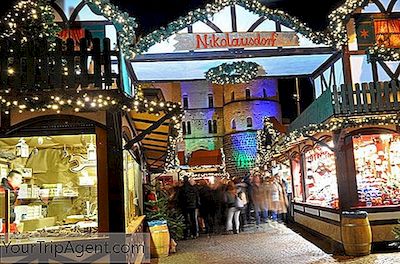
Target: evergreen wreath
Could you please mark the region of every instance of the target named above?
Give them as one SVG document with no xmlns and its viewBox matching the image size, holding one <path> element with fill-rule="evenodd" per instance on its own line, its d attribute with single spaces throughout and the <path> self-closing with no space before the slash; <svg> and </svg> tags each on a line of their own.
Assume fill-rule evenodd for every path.
<svg viewBox="0 0 400 264">
<path fill-rule="evenodd" d="M 247 83 L 256 78 L 260 65 L 254 62 L 238 61 L 239 62 L 228 63 L 224 63 L 216 67 L 210 68 L 205 74 L 206 79 L 211 82 L 215 84 L 221 85 L 228 84 L 234 84 Z"/>
</svg>

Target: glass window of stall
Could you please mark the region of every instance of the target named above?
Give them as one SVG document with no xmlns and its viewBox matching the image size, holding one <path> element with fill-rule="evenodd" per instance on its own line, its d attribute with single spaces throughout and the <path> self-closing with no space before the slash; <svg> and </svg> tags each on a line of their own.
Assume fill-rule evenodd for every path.
<svg viewBox="0 0 400 264">
<path fill-rule="evenodd" d="M 317 144 L 304 153 L 305 161 L 305 171 L 304 175 L 306 202 L 312 204 L 325 207 L 335 208 L 339 208 L 338 195 L 338 191 L 336 174 L 335 159 L 334 152 L 324 145 Z M 332 146 L 332 141 L 327 142 L 327 144 Z"/>
<path fill-rule="evenodd" d="M 74 227 L 84 227 L 97 228 L 97 167 L 96 134 L 80 134 L 82 135 L 42 136 L 18 138 L 0 138 L 0 154 L 7 162 L 0 165 L 1 189 L 10 189 L 14 191 L 15 196 L 10 207 L 11 224 L 17 227 L 18 231 L 24 233 L 34 232 L 44 228 L 51 227 L 56 230 Z M 21 180 L 17 183 L 14 178 L 15 174 L 21 175 Z"/>
<path fill-rule="evenodd" d="M 400 202 L 400 136 L 399 134 L 376 134 L 372 135 L 361 135 L 353 137 L 354 157 L 356 172 L 357 187 L 359 206 L 379 206 L 398 205 Z"/>
<path fill-rule="evenodd" d="M 291 161 L 291 169 L 293 185 L 293 200 L 296 202 L 302 202 L 303 200 L 303 189 L 301 175 L 301 156 L 297 153 L 295 153 L 291 158 L 290 163 Z"/>
<path fill-rule="evenodd" d="M 125 211 L 125 217 L 126 229 L 128 230 L 129 225 L 135 220 L 137 216 L 141 215 L 142 194 L 141 190 L 142 182 L 142 174 L 140 165 L 135 159 L 129 151 L 125 150 L 123 152 L 124 181 L 124 185 Z"/>
</svg>

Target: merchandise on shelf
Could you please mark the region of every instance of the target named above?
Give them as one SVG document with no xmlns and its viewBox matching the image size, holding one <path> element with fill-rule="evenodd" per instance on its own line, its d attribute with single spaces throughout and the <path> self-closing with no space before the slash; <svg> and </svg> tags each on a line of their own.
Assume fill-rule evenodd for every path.
<svg viewBox="0 0 400 264">
<path fill-rule="evenodd" d="M 353 137 L 354 155 L 359 203 L 360 206 L 373 206 L 396 205 L 400 203 L 400 152 L 400 135 L 396 134 L 382 134 L 378 135 L 365 135 Z"/>
<path fill-rule="evenodd" d="M 317 145 L 313 148 L 305 153 L 306 163 L 306 169 L 305 182 L 307 202 L 313 204 L 326 207 L 338 208 L 338 191 L 336 174 L 335 159 L 334 154 L 328 147 Z"/>
</svg>

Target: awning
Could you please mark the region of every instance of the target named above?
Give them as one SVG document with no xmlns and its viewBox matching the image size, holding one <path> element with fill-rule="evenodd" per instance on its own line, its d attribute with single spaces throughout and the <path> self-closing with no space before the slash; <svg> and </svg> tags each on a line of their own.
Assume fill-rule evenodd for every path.
<svg viewBox="0 0 400 264">
<path fill-rule="evenodd" d="M 218 148 L 217 150 L 198 150 L 193 152 L 189 160 L 188 165 L 191 167 L 195 166 L 210 165 L 221 165 L 222 163 L 222 157 L 221 152 Z"/>
<path fill-rule="evenodd" d="M 147 168 L 151 171 L 155 172 L 160 171 L 163 169 L 167 155 L 168 144 L 168 140 L 170 132 L 170 124 L 167 120 L 163 123 L 157 128 L 153 130 L 148 134 L 140 141 L 141 143 L 145 158 L 147 162 Z M 134 125 L 139 135 L 145 131 L 164 116 L 164 114 L 157 116 L 155 114 L 143 113 L 131 112 L 131 116 L 134 122 Z"/>
</svg>

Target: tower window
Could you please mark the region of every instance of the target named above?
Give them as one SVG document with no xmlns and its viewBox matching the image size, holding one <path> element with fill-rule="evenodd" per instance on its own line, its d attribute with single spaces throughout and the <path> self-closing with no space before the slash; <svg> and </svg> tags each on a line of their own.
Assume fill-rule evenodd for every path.
<svg viewBox="0 0 400 264">
<path fill-rule="evenodd" d="M 214 106 L 213 96 L 214 95 L 210 94 L 208 96 L 208 106 L 209 108 L 213 108 Z"/>
<path fill-rule="evenodd" d="M 266 98 L 267 98 L 267 92 L 265 88 L 263 90 L 263 97 Z"/>
<path fill-rule="evenodd" d="M 183 107 L 184 109 L 188 109 L 188 98 L 186 94 L 183 98 Z"/>
<path fill-rule="evenodd" d="M 235 99 L 235 94 L 233 90 L 231 93 L 231 101 L 234 101 Z"/>
<path fill-rule="evenodd" d="M 186 135 L 186 122 L 182 122 L 182 131 L 183 135 Z"/>
<path fill-rule="evenodd" d="M 211 120 L 208 120 L 208 133 L 211 133 L 209 134 L 213 133 L 212 122 Z"/>
<path fill-rule="evenodd" d="M 213 132 L 216 133 L 217 133 L 217 120 L 213 120 Z"/>
<path fill-rule="evenodd" d="M 234 119 L 232 119 L 231 123 L 231 127 L 232 129 L 236 129 L 236 123 Z"/>
<path fill-rule="evenodd" d="M 251 119 L 251 117 L 247 117 L 246 122 L 247 122 L 247 126 L 248 128 L 253 127 L 252 117 Z"/>
<path fill-rule="evenodd" d="M 188 135 L 191 134 L 191 124 L 189 120 L 187 123 L 187 133 Z"/>
<path fill-rule="evenodd" d="M 251 96 L 250 89 L 247 88 L 245 91 L 245 94 L 246 100 L 249 100 Z"/>
</svg>

